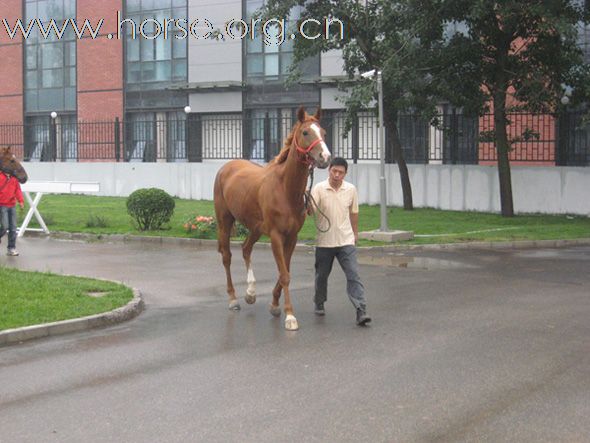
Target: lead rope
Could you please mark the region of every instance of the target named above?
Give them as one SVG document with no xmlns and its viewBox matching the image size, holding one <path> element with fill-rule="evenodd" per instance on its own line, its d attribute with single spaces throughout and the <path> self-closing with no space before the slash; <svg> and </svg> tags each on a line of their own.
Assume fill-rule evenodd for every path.
<svg viewBox="0 0 590 443">
<path fill-rule="evenodd" d="M 307 212 L 310 207 L 312 208 L 312 212 L 314 219 L 314 223 L 318 231 L 324 233 L 328 231 L 331 227 L 331 221 L 319 207 L 311 193 L 313 183 L 314 175 L 314 167 L 310 164 L 310 175 L 311 179 L 310 183 L 309 190 L 305 191 L 304 196 L 304 213 Z M 325 230 L 321 229 L 318 223 L 318 213 L 327 220 L 328 226 Z"/>
</svg>

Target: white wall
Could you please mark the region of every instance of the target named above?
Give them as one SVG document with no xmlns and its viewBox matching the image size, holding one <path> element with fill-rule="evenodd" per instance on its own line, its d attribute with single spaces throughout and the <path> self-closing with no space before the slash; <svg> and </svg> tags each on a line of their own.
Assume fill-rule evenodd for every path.
<svg viewBox="0 0 590 443">
<path fill-rule="evenodd" d="M 200 163 L 24 163 L 31 180 L 72 181 L 98 181 L 101 186 L 100 196 L 127 196 L 136 189 L 147 187 L 162 188 L 172 195 L 189 199 L 212 199 L 214 176 L 225 161 L 209 161 Z M 431 207 L 443 209 L 500 212 L 497 168 L 492 166 L 454 165 L 408 165 L 415 207 Z M 512 180 L 515 211 L 519 213 L 565 213 L 590 215 L 590 167 L 581 168 L 569 167 L 532 167 L 512 166 Z M 365 162 L 350 166 L 347 179 L 357 186 L 361 203 L 379 204 L 379 162 Z M 403 202 L 397 166 L 387 164 L 386 169 L 386 181 L 388 189 L 388 204 L 401 206 Z M 328 177 L 326 170 L 316 170 L 315 183 Z"/>
</svg>

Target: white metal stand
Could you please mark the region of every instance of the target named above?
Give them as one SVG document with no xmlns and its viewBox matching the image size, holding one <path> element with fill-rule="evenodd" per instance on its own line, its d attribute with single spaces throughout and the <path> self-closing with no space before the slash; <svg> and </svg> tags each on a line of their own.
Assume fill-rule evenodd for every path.
<svg viewBox="0 0 590 443">
<path fill-rule="evenodd" d="M 26 231 L 34 231 L 50 233 L 38 209 L 38 206 L 44 194 L 50 193 L 61 194 L 84 193 L 97 193 L 101 190 L 98 182 L 51 182 L 33 181 L 23 184 L 21 187 L 23 194 L 29 205 L 29 209 L 18 231 L 18 237 L 22 237 Z M 41 228 L 29 228 L 28 226 L 33 216 L 34 215 Z M 33 199 L 31 193 L 36 193 Z"/>
</svg>

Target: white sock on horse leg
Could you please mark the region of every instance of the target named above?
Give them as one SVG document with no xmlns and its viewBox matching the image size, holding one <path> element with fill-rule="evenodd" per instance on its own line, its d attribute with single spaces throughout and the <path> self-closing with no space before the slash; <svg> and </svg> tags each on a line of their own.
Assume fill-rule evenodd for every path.
<svg viewBox="0 0 590 443">
<path fill-rule="evenodd" d="M 253 295 L 255 294 L 256 280 L 251 266 L 248 268 L 247 279 L 248 286 L 247 291 L 246 291 L 248 295 Z"/>
</svg>

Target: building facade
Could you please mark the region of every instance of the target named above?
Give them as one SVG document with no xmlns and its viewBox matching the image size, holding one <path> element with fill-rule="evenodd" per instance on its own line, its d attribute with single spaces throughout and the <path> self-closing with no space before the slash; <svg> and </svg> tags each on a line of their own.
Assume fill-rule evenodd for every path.
<svg viewBox="0 0 590 443">
<path fill-rule="evenodd" d="M 336 155 L 355 160 L 377 161 L 380 157 L 377 120 L 372 109 L 360 114 L 348 132 L 344 133 L 343 103 L 337 99 L 341 94 L 330 80 L 344 76 L 341 57 L 337 50 L 312 57 L 300 65 L 301 81 L 287 86 L 286 81 L 293 57 L 290 22 L 277 22 L 263 29 L 254 26 L 253 13 L 263 5 L 263 0 L 225 0 L 219 3 L 202 0 L 0 0 L 0 17 L 5 18 L 0 29 L 0 95 L 0 145 L 12 145 L 20 156 L 30 161 L 199 161 L 207 159 L 247 158 L 265 162 L 277 153 L 291 128 L 297 108 L 302 105 L 310 112 L 321 106 L 329 144 Z M 482 163 L 495 161 L 494 147 L 478 141 L 478 132 L 489 128 L 489 121 L 466 118 L 451 108 L 440 107 L 444 129 L 438 129 L 412 115 L 401 115 L 398 124 L 403 148 L 409 163 Z M 575 153 L 579 151 L 580 164 L 590 163 L 586 129 L 581 130 L 577 119 L 566 132 L 564 122 L 559 127 L 551 116 L 529 121 L 528 117 L 516 117 L 515 131 L 525 126 L 541 134 L 541 139 L 516 146 L 512 159 L 530 164 L 560 164 L 559 133 L 574 133 L 561 145 Z M 310 34 L 346 32 L 343 24 L 318 22 Z M 587 46 L 588 35 L 583 27 L 580 44 Z"/>
<path fill-rule="evenodd" d="M 4 132 L 1 142 L 23 148 L 23 157 L 33 159 L 108 159 L 116 155 L 106 141 L 119 138 L 122 151 L 117 153 L 117 159 L 140 160 L 160 159 L 189 160 L 202 158 L 202 145 L 207 145 L 209 157 L 245 156 L 263 160 L 277 150 L 298 106 L 303 105 L 310 110 L 340 107 L 334 100 L 335 90 L 327 91 L 310 82 L 324 74 L 341 74 L 341 60 L 332 54 L 314 57 L 302 65 L 304 83 L 286 88 L 284 84 L 293 55 L 293 42 L 289 39 L 280 44 L 265 44 L 262 32 L 253 35 L 251 28 L 240 37 L 239 23 L 250 25 L 253 12 L 263 4 L 257 0 L 232 0 L 216 3 L 199 0 L 107 0 L 98 2 L 89 0 L 1 0 L 0 5 L 5 24 L 0 36 L 0 57 L 7 62 L 0 65 L 0 111 Z M 189 147 L 188 136 L 202 138 L 201 146 Z M 233 19 L 237 22 L 229 35 L 225 25 Z M 212 31 L 220 31 L 223 38 L 207 38 Z M 266 34 L 278 33 L 269 27 Z"/>
</svg>

